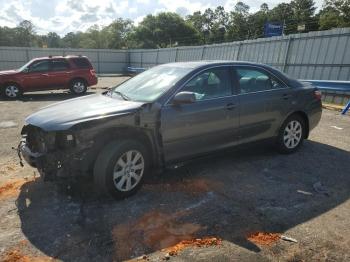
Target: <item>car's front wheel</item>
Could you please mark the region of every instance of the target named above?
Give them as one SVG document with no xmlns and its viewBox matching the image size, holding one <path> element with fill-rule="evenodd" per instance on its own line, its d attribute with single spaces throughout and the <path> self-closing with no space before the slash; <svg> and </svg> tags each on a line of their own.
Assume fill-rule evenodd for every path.
<svg viewBox="0 0 350 262">
<path fill-rule="evenodd" d="M 71 84 L 70 88 L 71 92 L 77 95 L 80 95 L 86 93 L 87 89 L 87 85 L 85 81 L 81 79 L 76 79 L 71 82 Z"/>
<path fill-rule="evenodd" d="M 22 94 L 21 88 L 16 84 L 6 84 L 3 88 L 2 90 L 3 96 L 9 99 L 15 99 L 19 98 Z"/>
<path fill-rule="evenodd" d="M 306 128 L 305 127 L 305 123 L 304 119 L 300 116 L 295 114 L 291 116 L 285 121 L 280 130 L 277 145 L 279 152 L 286 154 L 292 153 L 299 149 L 299 148 L 302 144 L 305 137 Z"/>
<path fill-rule="evenodd" d="M 142 185 L 144 179 L 148 174 L 150 165 L 147 150 L 141 143 L 130 140 L 126 140 L 122 141 L 113 141 L 106 146 L 99 154 L 95 163 L 94 170 L 94 181 L 100 193 L 106 193 L 118 199 L 122 199 L 130 196 L 137 192 Z"/>
</svg>

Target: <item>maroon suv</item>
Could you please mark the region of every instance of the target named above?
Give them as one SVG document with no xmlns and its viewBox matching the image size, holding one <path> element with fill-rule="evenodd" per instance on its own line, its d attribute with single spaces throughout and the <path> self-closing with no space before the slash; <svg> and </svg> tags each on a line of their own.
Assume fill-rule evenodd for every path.
<svg viewBox="0 0 350 262">
<path fill-rule="evenodd" d="M 37 58 L 32 60 L 17 70 L 4 71 L 0 71 L 0 83 L 1 93 L 8 98 L 18 98 L 23 92 L 40 91 L 54 89 L 70 89 L 73 94 L 82 94 L 86 92 L 88 86 L 91 86 L 97 84 L 97 79 L 95 71 L 87 57 L 81 56 L 48 56 L 50 57 Z"/>
</svg>

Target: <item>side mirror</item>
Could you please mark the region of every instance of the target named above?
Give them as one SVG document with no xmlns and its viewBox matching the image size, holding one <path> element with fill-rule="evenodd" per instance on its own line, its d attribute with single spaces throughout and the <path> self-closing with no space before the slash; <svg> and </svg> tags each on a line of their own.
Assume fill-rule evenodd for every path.
<svg viewBox="0 0 350 262">
<path fill-rule="evenodd" d="M 29 67 L 25 67 L 27 68 L 24 68 L 22 72 L 27 73 L 29 72 Z"/>
<path fill-rule="evenodd" d="M 191 92 L 180 92 L 176 94 L 172 101 L 174 105 L 185 104 L 190 104 L 195 102 L 196 100 L 196 98 L 195 93 Z"/>
</svg>

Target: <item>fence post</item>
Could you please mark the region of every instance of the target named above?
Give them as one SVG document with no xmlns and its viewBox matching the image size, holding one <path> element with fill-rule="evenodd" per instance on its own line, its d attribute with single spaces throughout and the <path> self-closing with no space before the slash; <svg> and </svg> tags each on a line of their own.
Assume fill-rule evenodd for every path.
<svg viewBox="0 0 350 262">
<path fill-rule="evenodd" d="M 157 49 L 156 60 L 156 65 L 158 65 L 159 52 L 159 48 Z"/>
<path fill-rule="evenodd" d="M 286 73 L 286 68 L 288 64 L 289 56 L 290 46 L 293 39 L 294 38 L 290 37 L 289 36 L 287 44 L 286 51 L 283 63 L 283 72 Z"/>
<path fill-rule="evenodd" d="M 141 56 L 140 57 L 140 61 L 141 59 L 140 63 L 140 67 L 143 68 L 143 51 L 140 51 Z"/>
<path fill-rule="evenodd" d="M 29 60 L 29 52 L 28 48 L 25 49 L 26 59 L 27 61 L 26 62 L 30 61 Z"/>
<path fill-rule="evenodd" d="M 128 49 L 124 52 L 127 52 L 126 55 L 125 59 L 126 57 L 126 64 L 127 66 L 125 67 L 131 67 L 131 53 L 129 49 Z"/>
<path fill-rule="evenodd" d="M 235 60 L 238 61 L 239 59 L 239 57 L 241 49 L 242 43 L 240 42 L 239 41 L 237 53 Z"/>
<path fill-rule="evenodd" d="M 206 47 L 206 45 L 203 45 L 202 49 L 201 60 L 205 59 L 204 58 L 205 51 Z"/>
<path fill-rule="evenodd" d="M 100 52 L 98 49 L 97 54 L 97 61 L 98 71 L 97 69 L 99 75 L 101 73 L 100 68 Z"/>
<path fill-rule="evenodd" d="M 175 58 L 175 62 L 177 62 L 178 56 L 178 49 L 180 48 L 176 48 Z"/>
</svg>

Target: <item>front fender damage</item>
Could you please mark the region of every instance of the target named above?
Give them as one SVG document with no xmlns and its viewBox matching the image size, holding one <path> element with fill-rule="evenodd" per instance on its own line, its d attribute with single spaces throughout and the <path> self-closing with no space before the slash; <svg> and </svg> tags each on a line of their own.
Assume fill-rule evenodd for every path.
<svg viewBox="0 0 350 262">
<path fill-rule="evenodd" d="M 122 139 L 127 136 L 138 139 L 141 133 L 148 138 L 151 151 L 156 166 L 163 161 L 158 129 L 159 125 L 157 119 L 159 119 L 159 108 L 153 108 L 149 105 L 144 105 L 140 110 L 122 116 L 101 118 L 86 122 L 80 123 L 67 130 L 61 131 L 45 131 L 38 127 L 29 124 L 22 129 L 22 142 L 20 151 L 25 160 L 32 166 L 37 168 L 40 174 L 46 181 L 72 177 L 85 176 L 91 174 L 95 160 L 100 150 L 112 139 Z M 67 141 L 67 145 L 63 142 Z"/>
</svg>

